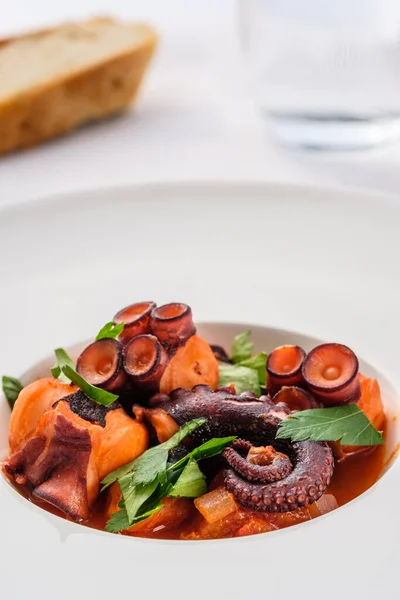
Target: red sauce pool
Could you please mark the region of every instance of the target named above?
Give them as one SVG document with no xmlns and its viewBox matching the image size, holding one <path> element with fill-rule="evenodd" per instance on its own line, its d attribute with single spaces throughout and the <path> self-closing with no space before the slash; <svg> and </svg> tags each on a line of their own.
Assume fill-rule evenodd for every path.
<svg viewBox="0 0 400 600">
<path fill-rule="evenodd" d="M 307 521 L 321 515 L 316 504 L 283 514 L 257 512 L 240 508 L 235 512 L 214 524 L 208 524 L 196 509 L 192 501 L 180 499 L 180 507 L 187 516 L 175 527 L 177 508 L 173 507 L 157 520 L 154 516 L 133 527 L 121 535 L 126 535 L 156 539 L 192 540 L 230 538 L 276 530 Z M 370 488 L 379 478 L 388 461 L 384 462 L 385 446 L 381 445 L 371 450 L 352 455 L 336 463 L 331 483 L 325 493 L 334 495 L 339 506 L 346 504 Z M 84 525 L 88 527 L 103 530 L 108 519 L 107 510 L 110 499 L 110 491 L 100 497 L 95 505 L 90 519 Z M 62 513 L 48 504 L 34 500 L 35 504 L 55 515 L 65 518 Z M 26 490 L 18 486 L 18 491 L 31 501 L 33 501 Z"/>
</svg>

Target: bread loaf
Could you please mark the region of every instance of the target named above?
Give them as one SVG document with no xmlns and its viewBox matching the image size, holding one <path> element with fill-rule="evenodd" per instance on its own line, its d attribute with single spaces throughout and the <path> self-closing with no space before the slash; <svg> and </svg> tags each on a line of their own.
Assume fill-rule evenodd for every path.
<svg viewBox="0 0 400 600">
<path fill-rule="evenodd" d="M 153 29 L 146 25 L 126 23 L 104 18 L 73 24 L 67 24 L 56 28 L 2 41 L 0 45 L 0 154 L 36 145 L 43 141 L 65 133 L 89 121 L 100 119 L 127 109 L 136 96 L 145 71 L 155 49 L 157 37 Z"/>
</svg>

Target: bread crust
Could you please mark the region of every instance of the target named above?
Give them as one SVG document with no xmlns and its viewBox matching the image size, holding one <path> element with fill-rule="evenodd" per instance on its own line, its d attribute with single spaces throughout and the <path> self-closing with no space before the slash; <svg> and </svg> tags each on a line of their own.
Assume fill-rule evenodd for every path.
<svg viewBox="0 0 400 600">
<path fill-rule="evenodd" d="M 44 141 L 61 135 L 87 122 L 107 117 L 116 113 L 126 110 L 136 97 L 145 71 L 156 47 L 157 37 L 152 28 L 143 25 L 139 27 L 146 27 L 146 41 L 140 45 L 107 61 L 76 73 L 55 80 L 48 84 L 30 90 L 0 104 L 0 155 L 14 150 L 32 147 Z"/>
</svg>

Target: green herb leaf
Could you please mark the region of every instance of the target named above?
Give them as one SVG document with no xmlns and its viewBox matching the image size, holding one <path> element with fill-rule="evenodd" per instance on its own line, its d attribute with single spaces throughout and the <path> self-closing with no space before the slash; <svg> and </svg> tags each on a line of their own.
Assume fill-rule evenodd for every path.
<svg viewBox="0 0 400 600">
<path fill-rule="evenodd" d="M 203 418 L 199 418 L 191 421 L 182 426 L 169 440 L 144 452 L 141 456 L 107 475 L 102 482 L 102 491 L 116 481 L 128 474 L 134 475 L 134 484 L 136 485 L 149 483 L 155 479 L 162 471 L 166 471 L 166 466 L 168 455 L 168 451 L 179 445 L 183 440 L 186 437 L 207 421 Z"/>
<path fill-rule="evenodd" d="M 135 524 L 144 520 L 148 518 L 157 512 L 163 507 L 162 504 L 157 504 L 157 505 L 150 509 L 145 512 L 141 513 L 140 515 L 135 518 L 132 524 Z"/>
<path fill-rule="evenodd" d="M 112 321 L 105 324 L 96 336 L 95 341 L 108 338 L 116 339 L 122 332 L 124 328 L 124 323 L 116 324 Z"/>
<path fill-rule="evenodd" d="M 104 489 L 116 481 L 120 484 L 123 499 L 117 516 L 113 516 L 107 524 L 106 530 L 116 532 L 127 528 L 139 520 L 146 518 L 160 509 L 162 499 L 168 496 L 181 497 L 196 497 L 206 492 L 205 477 L 198 466 L 197 461 L 220 453 L 225 446 L 235 439 L 235 436 L 213 439 L 196 448 L 181 460 L 168 467 L 167 463 L 169 450 L 175 448 L 190 434 L 207 421 L 203 417 L 191 421 L 182 426 L 177 433 L 164 443 L 149 449 L 138 458 L 108 475 L 102 482 Z"/>
<path fill-rule="evenodd" d="M 261 387 L 265 387 L 266 383 L 266 366 L 267 354 L 262 352 L 252 356 L 254 344 L 251 340 L 251 330 L 235 336 L 232 347 L 232 358 L 234 364 L 219 363 L 219 385 L 224 386 L 234 384 L 238 395 L 244 391 L 253 391 L 258 397 L 261 393 Z"/>
<path fill-rule="evenodd" d="M 131 522 L 129 520 L 126 509 L 124 508 L 114 513 L 111 517 L 107 523 L 105 527 L 105 531 L 115 533 L 126 530 L 134 524 L 146 519 L 152 515 L 157 512 L 162 508 L 161 503 L 152 509 L 142 514 Z"/>
<path fill-rule="evenodd" d="M 132 476 L 127 475 L 118 481 L 119 483 L 123 498 L 129 521 L 131 523 L 133 522 L 144 502 L 149 499 L 158 486 L 158 480 L 156 479 L 147 484 L 132 485 Z"/>
<path fill-rule="evenodd" d="M 136 485 L 149 483 L 166 471 L 166 467 L 168 456 L 168 451 L 176 447 L 190 434 L 206 422 L 205 418 L 197 418 L 183 425 L 170 439 L 163 443 L 148 450 L 138 458 L 134 462 L 132 469 L 132 476 Z"/>
<path fill-rule="evenodd" d="M 144 502 L 140 509 L 139 514 L 146 514 L 149 510 L 153 510 L 156 506 L 161 505 L 161 501 L 168 495 L 177 479 L 176 473 L 172 482 L 168 481 L 167 476 L 163 484 L 159 483 L 152 495 Z"/>
<path fill-rule="evenodd" d="M 188 462 L 169 494 L 170 497 L 178 497 L 195 498 L 207 492 L 207 488 L 205 475 L 201 471 L 196 461 L 192 457 Z"/>
<path fill-rule="evenodd" d="M 266 384 L 266 368 L 267 354 L 264 352 L 262 352 L 244 360 L 240 361 L 239 365 L 246 367 L 257 370 L 259 379 L 259 384 L 264 387 Z"/>
<path fill-rule="evenodd" d="M 3 392 L 7 400 L 11 410 L 13 410 L 16 401 L 19 395 L 23 388 L 23 386 L 19 380 L 15 378 L 8 376 L 2 376 L 2 386 Z"/>
<path fill-rule="evenodd" d="M 232 360 L 236 363 L 240 362 L 248 358 L 250 358 L 253 350 L 254 344 L 251 340 L 251 332 L 252 331 L 248 330 L 243 333 L 236 336 L 233 341 L 231 352 L 232 356 Z"/>
<path fill-rule="evenodd" d="M 65 350 L 61 348 L 57 348 L 59 349 L 55 349 L 56 364 L 51 370 L 53 377 L 58 379 L 66 383 L 70 382 L 68 378 L 64 374 L 61 369 L 66 365 L 70 366 L 74 370 L 75 366 L 72 360 Z"/>
<path fill-rule="evenodd" d="M 189 455 L 196 460 L 202 460 L 207 459 L 220 454 L 225 447 L 237 438 L 237 436 L 229 436 L 225 437 L 213 438 L 204 443 L 193 450 Z"/>
<path fill-rule="evenodd" d="M 301 411 L 294 414 L 280 424 L 276 437 L 281 439 L 289 438 L 294 442 L 307 440 L 322 441 L 339 441 L 343 445 L 370 446 L 384 443 L 381 432 L 377 431 L 361 409 L 355 403 L 350 405 Z"/>
<path fill-rule="evenodd" d="M 130 472 L 131 472 L 134 464 L 137 459 L 135 459 L 130 462 L 124 465 L 107 475 L 101 482 L 102 486 L 101 491 L 102 492 L 106 489 L 116 481 L 122 478 Z"/>
<path fill-rule="evenodd" d="M 162 444 L 157 447 L 164 446 L 169 450 L 173 449 L 181 443 L 184 439 L 201 426 L 207 422 L 206 418 L 201 417 L 192 420 L 186 423 L 168 440 Z"/>
<path fill-rule="evenodd" d="M 111 517 L 108 521 L 105 527 L 105 531 L 115 533 L 128 529 L 130 526 L 130 524 L 127 512 L 125 508 L 120 510 L 113 513 Z"/>
<path fill-rule="evenodd" d="M 142 485 L 150 483 L 158 476 L 160 472 L 165 471 L 168 457 L 168 449 L 162 443 L 158 446 L 152 447 L 135 460 L 131 470 L 128 474 L 128 476 L 133 478 L 135 485 Z"/>
<path fill-rule="evenodd" d="M 219 363 L 219 386 L 227 386 L 234 383 L 236 389 L 237 395 L 245 391 L 253 391 L 258 397 L 261 393 L 259 378 L 259 374 L 257 370 L 236 364 L 232 365 Z"/>
<path fill-rule="evenodd" d="M 132 465 L 129 473 L 118 479 L 128 516 L 131 523 L 142 514 L 152 510 L 165 496 L 186 497 L 196 497 L 206 492 L 205 478 L 197 464 L 198 460 L 212 457 L 220 453 L 224 447 L 234 440 L 236 435 L 223 438 L 215 438 L 196 448 L 182 459 L 166 468 L 167 456 L 162 452 L 155 452 L 161 445 L 150 449 L 143 456 L 147 455 L 145 460 L 136 459 L 136 465 Z M 197 425 L 199 420 L 195 420 L 186 424 L 171 438 L 165 444 L 175 448 L 193 429 Z M 206 420 L 201 419 L 201 425 Z M 189 462 L 193 464 L 188 468 Z"/>
<path fill-rule="evenodd" d="M 70 381 L 79 387 L 84 394 L 97 403 L 106 406 L 108 406 L 118 399 L 118 395 L 113 394 L 107 391 L 94 386 L 90 384 L 82 377 L 72 368 L 68 365 L 64 365 L 62 368 L 62 372 L 68 379 Z"/>
<path fill-rule="evenodd" d="M 196 448 L 181 459 L 171 465 L 168 469 L 168 471 L 172 470 L 175 471 L 181 469 L 191 458 L 197 461 L 207 459 L 220 454 L 226 446 L 237 438 L 237 436 L 228 436 L 230 437 L 213 438 Z"/>
</svg>

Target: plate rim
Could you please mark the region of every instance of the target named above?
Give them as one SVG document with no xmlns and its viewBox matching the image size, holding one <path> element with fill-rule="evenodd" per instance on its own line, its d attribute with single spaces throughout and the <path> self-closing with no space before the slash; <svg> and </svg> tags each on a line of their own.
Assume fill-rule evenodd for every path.
<svg viewBox="0 0 400 600">
<path fill-rule="evenodd" d="M 387 514 L 393 511 L 378 511 L 385 503 L 388 491 L 398 491 L 399 460 L 386 475 L 381 485 L 376 486 L 373 494 L 367 492 L 337 514 L 338 520 L 327 517 L 285 530 L 279 536 L 250 536 L 234 543 L 230 540 L 189 544 L 174 542 L 174 551 L 169 554 L 166 540 L 157 545 L 150 539 L 148 544 L 128 538 L 123 542 L 115 535 L 94 535 L 82 536 L 77 528 L 76 535 L 65 534 L 65 530 L 50 527 L 43 529 L 39 515 L 29 533 L 43 532 L 43 543 L 38 544 L 41 553 L 31 554 L 38 542 L 24 531 L 16 538 L 5 536 L 0 544 L 0 555 L 5 557 L 0 568 L 3 589 L 19 600 L 26 589 L 25 579 L 31 588 L 33 580 L 24 576 L 19 584 L 15 579 L 16 570 L 9 558 L 10 549 L 16 549 L 19 538 L 25 542 L 18 550 L 19 558 L 28 573 L 42 583 L 43 575 L 40 569 L 44 560 L 52 568 L 49 584 L 66 574 L 62 569 L 66 559 L 72 564 L 84 559 L 87 567 L 97 568 L 104 556 L 100 553 L 106 549 L 110 554 L 107 561 L 121 569 L 131 569 L 135 560 L 145 576 L 154 572 L 152 566 L 160 560 L 158 575 L 151 588 L 145 580 L 146 589 L 138 582 L 138 589 L 156 598 L 162 592 L 168 599 L 177 593 L 164 585 L 176 560 L 181 560 L 184 567 L 180 580 L 189 584 L 198 576 L 198 565 L 201 560 L 207 569 L 208 582 L 214 583 L 213 575 L 217 580 L 216 593 L 232 594 L 232 598 L 243 597 L 244 593 L 260 591 L 260 581 L 256 574 L 259 566 L 274 573 L 270 591 L 282 599 L 292 597 L 309 566 L 307 553 L 320 549 L 325 551 L 316 552 L 315 563 L 318 568 L 313 569 L 313 586 L 323 590 L 327 600 L 336 599 L 345 584 L 348 593 L 363 593 L 365 600 L 376 598 L 376 591 L 388 593 L 399 582 L 396 567 L 400 554 L 399 536 L 400 518 L 389 522 Z M 333 207 L 336 198 L 342 210 L 353 198 L 359 207 L 365 200 L 369 208 L 381 205 L 382 213 L 387 209 L 400 213 L 399 198 L 395 195 L 344 186 L 327 186 L 259 181 L 201 181 L 173 181 L 149 183 L 135 183 L 57 193 L 0 207 L 0 217 L 5 225 L 8 218 L 16 219 L 20 215 L 46 211 L 52 216 L 65 203 L 66 210 L 76 210 L 83 200 L 89 208 L 97 201 L 100 208 L 112 205 L 113 195 L 124 194 L 128 204 L 130 193 L 133 206 L 137 197 L 144 202 L 151 194 L 164 193 L 170 195 L 179 192 L 178 201 L 184 200 L 184 194 L 193 191 L 197 194 L 223 191 L 222 201 L 228 198 L 230 190 L 242 194 L 253 193 L 254 197 L 270 202 L 285 201 L 285 195 L 301 195 L 300 201 L 308 197 L 315 202 L 319 200 Z M 361 551 L 356 563 L 344 561 L 333 580 L 330 559 L 336 559 L 345 522 L 349 527 L 349 544 L 354 537 L 354 547 Z M 70 600 L 79 583 L 80 594 L 93 593 L 94 580 L 77 571 L 57 590 L 61 600 Z M 112 570 L 105 574 L 97 591 L 99 600 L 108 598 L 110 594 L 126 594 L 124 578 L 114 578 Z M 378 503 L 372 515 L 380 516 L 379 525 L 373 532 L 372 542 L 382 542 L 382 552 L 370 552 L 370 546 L 365 540 L 370 508 Z M 398 390 L 398 378 L 382 369 L 383 364 L 365 352 L 365 345 L 361 357 L 376 366 Z M 241 561 L 240 578 L 224 578 L 225 570 L 235 568 L 235 561 Z M 204 597 L 204 586 L 190 587 L 193 600 Z M 289 550 L 303 545 L 303 552 L 298 552 L 298 559 L 292 561 Z M 49 599 L 54 592 L 50 584 L 42 590 L 43 600 Z M 354 564 L 366 569 L 361 578 L 354 571 Z M 263 327 L 279 327 L 279 323 L 262 322 L 256 325 Z M 317 333 L 317 329 L 295 331 L 310 336 Z M 11 522 L 7 531 L 14 527 L 8 515 L 3 514 L 1 520 Z M 344 525 L 335 533 L 336 521 Z M 265 563 L 265 557 L 270 548 L 273 552 Z M 300 597 L 305 598 L 307 593 L 300 589 Z M 40 564 L 31 557 L 36 555 L 40 557 Z M 24 514 L 21 525 L 29 520 Z M 289 558 L 290 575 L 288 579 L 288 560 L 281 560 Z M 373 578 L 378 570 L 379 580 Z M 332 534 L 331 540 L 323 536 Z"/>
<path fill-rule="evenodd" d="M 367 200 L 376 202 L 383 201 L 400 209 L 400 195 L 383 190 L 369 189 L 358 186 L 349 186 L 342 184 L 324 184 L 308 182 L 291 182 L 248 179 L 249 180 L 219 179 L 169 180 L 162 180 L 142 182 L 120 183 L 114 185 L 83 188 L 62 192 L 50 193 L 26 198 L 14 204 L 8 203 L 0 206 L 0 217 L 6 218 L 16 212 L 24 212 L 30 208 L 36 209 L 50 207 L 55 204 L 59 205 L 68 202 L 72 202 L 79 197 L 91 202 L 95 201 L 96 195 L 105 194 L 112 196 L 112 194 L 138 193 L 142 192 L 148 194 L 165 193 L 178 187 L 180 192 L 193 189 L 206 191 L 210 189 L 223 191 L 229 188 L 233 190 L 237 189 L 239 193 L 249 189 L 255 194 L 277 192 L 290 194 L 303 193 L 319 196 L 341 194 L 345 194 L 358 201 Z"/>
</svg>

